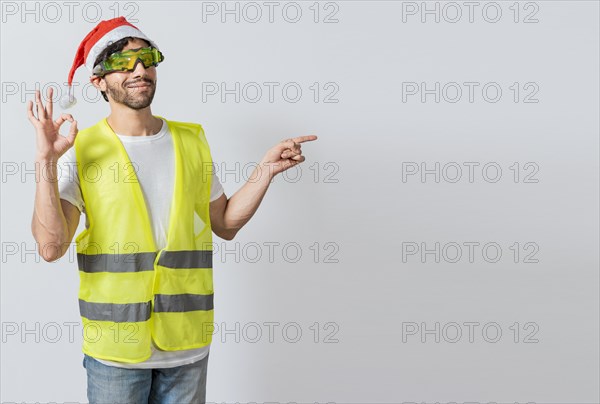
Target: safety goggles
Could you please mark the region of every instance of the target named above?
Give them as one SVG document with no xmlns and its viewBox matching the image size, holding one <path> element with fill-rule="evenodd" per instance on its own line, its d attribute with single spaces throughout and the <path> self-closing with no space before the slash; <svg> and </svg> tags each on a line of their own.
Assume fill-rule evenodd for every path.
<svg viewBox="0 0 600 404">
<path fill-rule="evenodd" d="M 132 49 L 121 52 L 117 52 L 112 54 L 105 60 L 96 65 L 93 69 L 93 74 L 97 76 L 103 76 L 108 73 L 118 71 L 133 71 L 138 60 L 142 62 L 145 68 L 157 65 L 164 60 L 164 56 L 158 49 L 151 47 L 146 48 Z"/>
</svg>

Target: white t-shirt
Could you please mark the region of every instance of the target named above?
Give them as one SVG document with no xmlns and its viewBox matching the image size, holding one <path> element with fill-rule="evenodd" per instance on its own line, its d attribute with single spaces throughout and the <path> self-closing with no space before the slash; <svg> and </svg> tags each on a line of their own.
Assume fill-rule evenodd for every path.
<svg viewBox="0 0 600 404">
<path fill-rule="evenodd" d="M 166 246 L 166 239 L 169 222 L 169 217 L 172 194 L 163 190 L 174 188 L 175 158 L 171 132 L 163 118 L 163 126 L 157 134 L 149 136 L 125 136 L 117 134 L 125 148 L 134 167 L 147 205 L 152 225 L 156 245 L 160 250 Z M 97 359 L 101 362 L 108 365 L 126 368 L 165 368 L 179 366 L 192 363 L 202 359 L 208 354 L 209 345 L 196 349 L 176 351 L 163 351 L 159 349 L 152 343 L 152 355 L 148 360 L 136 364 L 103 360 Z M 60 198 L 66 200 L 71 203 L 84 213 L 85 207 L 81 192 L 77 171 L 75 151 L 72 146 L 58 161 L 59 174 L 58 185 Z M 212 174 L 210 202 L 219 198 L 225 192 L 216 175 Z M 86 228 L 89 222 L 86 216 Z"/>
</svg>

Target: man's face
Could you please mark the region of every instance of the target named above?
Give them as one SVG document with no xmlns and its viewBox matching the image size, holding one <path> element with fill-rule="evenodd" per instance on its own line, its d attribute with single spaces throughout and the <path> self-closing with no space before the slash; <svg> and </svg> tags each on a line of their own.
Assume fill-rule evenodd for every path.
<svg viewBox="0 0 600 404">
<path fill-rule="evenodd" d="M 139 110 L 148 107 L 152 102 L 156 89 L 156 67 L 145 68 L 142 62 L 138 61 L 133 71 L 117 72 L 107 73 L 102 80 L 96 79 L 101 90 L 106 92 L 109 99 L 117 103 L 125 105 L 132 109 Z M 135 38 L 129 41 L 122 51 L 144 47 L 148 47 L 151 45 L 142 39 Z"/>
</svg>

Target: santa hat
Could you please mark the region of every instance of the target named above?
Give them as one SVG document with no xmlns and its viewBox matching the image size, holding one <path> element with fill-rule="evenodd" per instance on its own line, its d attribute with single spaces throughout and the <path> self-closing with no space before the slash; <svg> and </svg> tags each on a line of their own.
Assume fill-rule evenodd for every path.
<svg viewBox="0 0 600 404">
<path fill-rule="evenodd" d="M 136 27 L 130 23 L 123 17 L 118 17 L 113 19 L 101 21 L 83 40 L 79 46 L 72 66 L 68 78 L 68 87 L 67 94 L 60 99 L 60 105 L 64 110 L 75 105 L 76 101 L 72 91 L 72 83 L 75 72 L 82 64 L 92 73 L 95 60 L 102 51 L 111 44 L 126 37 L 134 37 L 143 39 L 149 42 L 153 47 L 158 48 L 154 42 L 152 41 Z"/>
</svg>

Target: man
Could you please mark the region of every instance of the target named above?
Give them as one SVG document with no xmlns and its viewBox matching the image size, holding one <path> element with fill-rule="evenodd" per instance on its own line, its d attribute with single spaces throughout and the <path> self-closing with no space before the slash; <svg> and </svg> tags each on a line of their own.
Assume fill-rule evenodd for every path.
<svg viewBox="0 0 600 404">
<path fill-rule="evenodd" d="M 44 106 L 37 90 L 35 110 L 32 101 L 27 104 L 28 116 L 36 131 L 36 169 L 44 172 L 36 183 L 32 230 L 42 257 L 51 262 L 65 254 L 78 226 L 81 212 L 86 213 L 86 229 L 76 237 L 80 279 L 79 304 L 84 330 L 83 352 L 88 381 L 87 395 L 90 403 L 204 403 L 208 355 L 213 325 L 212 233 L 230 241 L 255 213 L 274 176 L 305 160 L 300 143 L 317 139 L 314 135 L 285 140 L 269 149 L 248 180 L 231 198 L 227 197 L 212 170 L 212 160 L 202 127 L 198 124 L 171 121 L 152 114 L 150 107 L 156 89 L 158 64 L 165 58 L 153 41 L 121 16 L 98 24 L 81 43 L 69 76 L 69 87 L 78 66 L 85 65 L 92 73 L 91 81 L 110 105 L 110 115 L 91 127 L 79 131 L 73 115 L 63 113 L 54 121 L 51 88 Z M 67 137 L 58 134 L 65 121 L 71 122 Z M 70 89 L 66 105 L 74 102 Z M 59 163 L 63 168 L 58 179 Z"/>
</svg>

